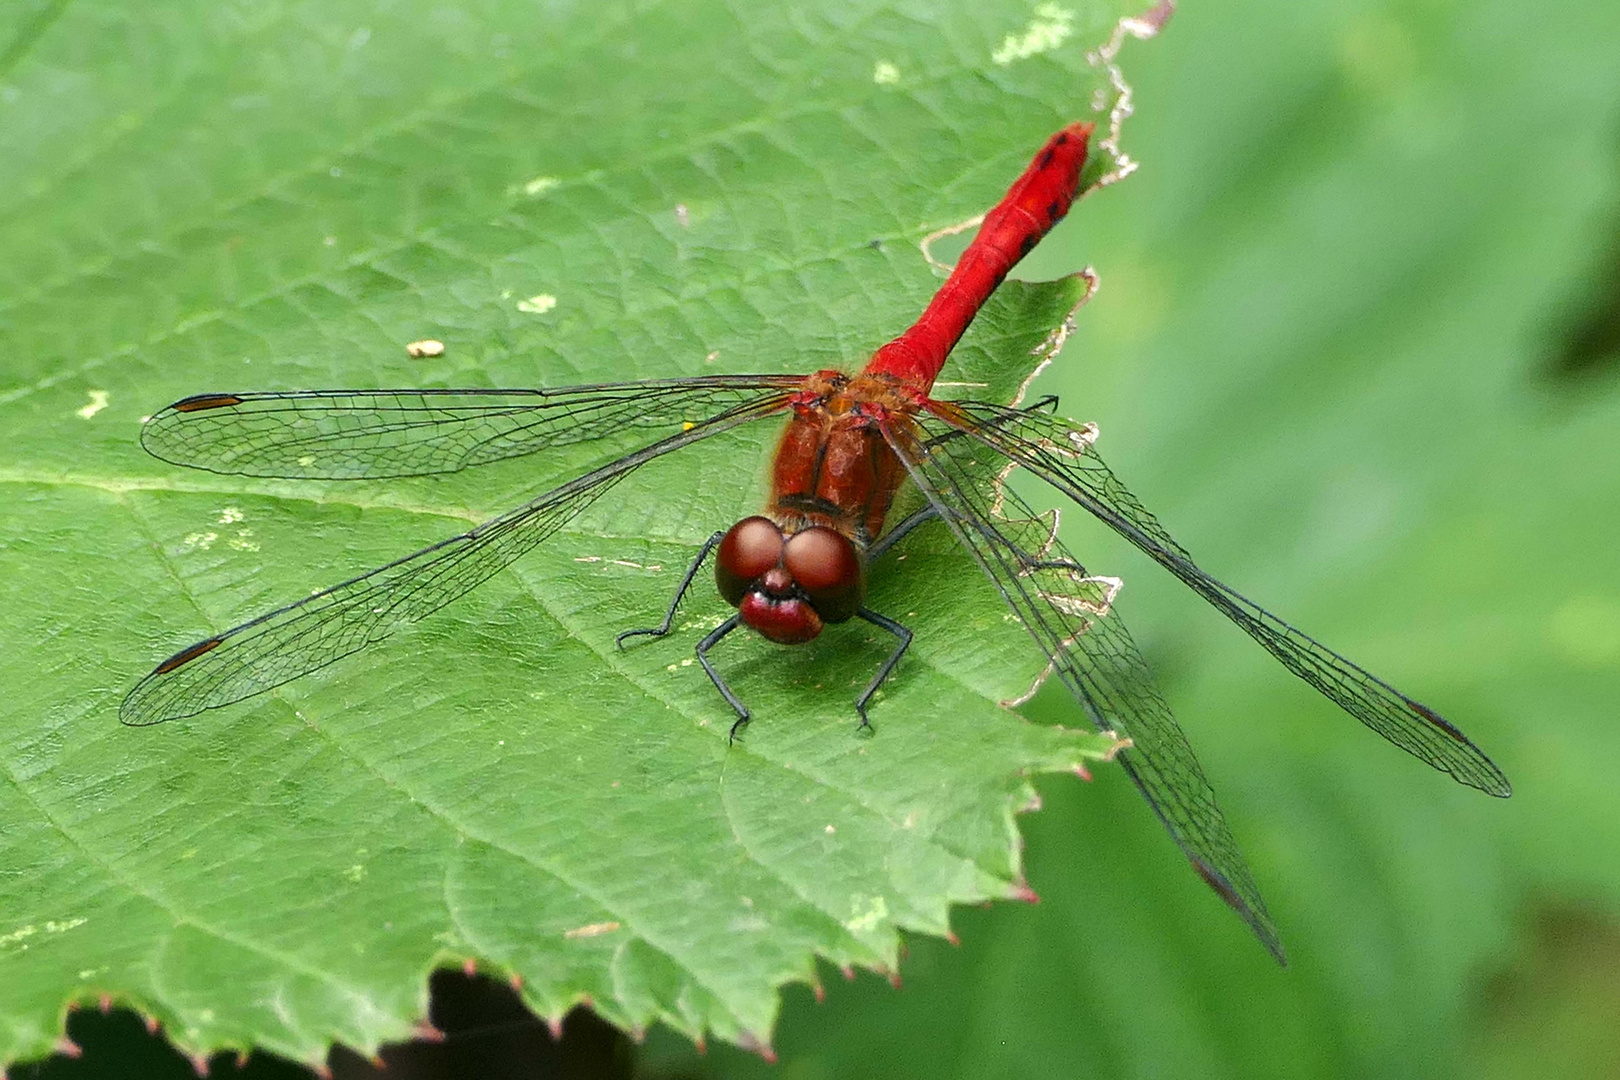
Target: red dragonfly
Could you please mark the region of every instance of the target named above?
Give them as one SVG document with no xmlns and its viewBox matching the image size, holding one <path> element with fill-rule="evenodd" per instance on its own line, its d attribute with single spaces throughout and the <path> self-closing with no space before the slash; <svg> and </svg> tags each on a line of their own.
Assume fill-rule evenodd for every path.
<svg viewBox="0 0 1620 1080">
<path fill-rule="evenodd" d="M 1093 125 L 1075 122 L 1051 137 L 1000 203 L 986 214 L 976 237 L 914 327 L 880 348 L 859 374 L 729 375 L 549 389 L 328 391 L 202 394 L 181 400 L 151 417 L 141 432 L 144 448 L 165 461 L 221 473 L 282 478 L 358 479 L 436 474 L 636 430 L 648 432 L 646 445 L 474 528 L 189 646 L 161 663 L 126 696 L 119 715 L 127 725 L 148 725 L 240 701 L 332 663 L 447 605 L 540 543 L 638 467 L 656 458 L 750 422 L 788 415 L 776 454 L 768 510 L 714 534 L 699 550 L 658 627 L 621 634 L 663 636 L 703 563 L 713 554 L 717 586 L 736 612 L 696 646 L 697 659 L 736 714 L 733 738 L 750 714 L 707 656 L 715 644 L 742 625 L 784 645 L 810 641 L 827 625 L 859 618 L 889 631 L 898 642 L 855 704 L 864 728 L 868 703 L 907 651 L 910 631 L 864 604 L 867 569 L 911 529 L 933 518 L 943 522 L 987 574 L 1093 724 L 1131 740 L 1118 759 L 1195 868 L 1281 960 L 1277 931 L 1191 748 L 1111 604 L 1118 582 L 1091 576 L 1057 539 L 1054 520 L 1037 515 L 1004 481 L 1014 466 L 1028 469 L 1105 522 L 1229 617 L 1290 669 L 1379 734 L 1455 779 L 1499 797 L 1511 793 L 1504 774 L 1452 724 L 1206 574 L 1106 467 L 1092 446 L 1096 429 L 1053 415 L 1054 398 L 1023 408 L 929 396 L 948 354 L 1008 271 L 1066 214 L 1078 190 Z M 893 499 L 908 478 L 923 496 L 924 508 L 884 532 Z"/>
</svg>

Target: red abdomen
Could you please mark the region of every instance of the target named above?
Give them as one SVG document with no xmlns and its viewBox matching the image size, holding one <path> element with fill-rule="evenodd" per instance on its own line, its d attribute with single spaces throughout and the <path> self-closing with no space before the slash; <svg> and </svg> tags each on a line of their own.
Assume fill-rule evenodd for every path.
<svg viewBox="0 0 1620 1080">
<path fill-rule="evenodd" d="M 901 336 L 879 348 L 865 371 L 894 375 L 926 392 L 932 385 L 948 355 L 984 303 L 1018 261 L 1065 216 L 1077 193 L 1094 124 L 1076 121 L 1052 136 L 1000 203 L 987 212 L 977 234 L 919 320 Z"/>
</svg>

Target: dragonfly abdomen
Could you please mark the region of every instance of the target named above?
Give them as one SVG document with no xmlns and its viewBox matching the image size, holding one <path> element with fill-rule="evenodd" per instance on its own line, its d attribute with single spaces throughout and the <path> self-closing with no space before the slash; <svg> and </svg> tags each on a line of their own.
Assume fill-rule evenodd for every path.
<svg viewBox="0 0 1620 1080">
<path fill-rule="evenodd" d="M 963 253 L 949 277 L 916 323 L 899 337 L 878 349 L 865 371 L 894 375 L 925 390 L 931 387 L 950 352 L 982 306 L 1014 266 L 1065 216 L 1078 192 L 1093 123 L 1075 121 L 1052 136 L 1002 200 L 986 214 L 974 240 Z"/>
</svg>

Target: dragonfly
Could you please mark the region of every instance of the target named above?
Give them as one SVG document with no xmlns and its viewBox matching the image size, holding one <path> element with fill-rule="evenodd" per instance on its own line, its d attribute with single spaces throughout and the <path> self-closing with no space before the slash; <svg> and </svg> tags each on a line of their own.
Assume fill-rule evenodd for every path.
<svg viewBox="0 0 1620 1080">
<path fill-rule="evenodd" d="M 144 448 L 166 462 L 225 474 L 277 478 L 369 479 L 440 474 L 613 436 L 640 435 L 640 447 L 473 528 L 197 642 L 165 659 L 130 691 L 119 710 L 123 723 L 141 727 L 229 705 L 325 667 L 444 607 L 540 544 L 646 463 L 747 424 L 786 419 L 773 459 L 768 507 L 711 536 L 695 555 L 658 626 L 620 633 L 617 644 L 669 634 L 678 606 L 711 556 L 716 587 L 735 611 L 695 646 L 702 668 L 734 712 L 733 740 L 751 715 L 709 656 L 718 643 L 743 626 L 782 645 L 811 641 L 828 625 L 863 620 L 889 633 L 896 643 L 855 703 L 862 729 L 873 697 L 904 657 L 912 631 L 865 604 L 868 572 L 903 536 L 926 522 L 942 522 L 995 586 L 1058 680 L 1097 728 L 1122 739 L 1118 761 L 1196 871 L 1282 962 L 1279 934 L 1191 746 L 1113 606 L 1119 580 L 1091 574 L 1058 539 L 1055 514 L 1038 514 L 1007 482 L 1017 468 L 1035 475 L 1105 523 L 1224 614 L 1292 671 L 1379 735 L 1464 784 L 1503 798 L 1512 791 L 1505 775 L 1458 727 L 1206 573 L 1106 466 L 1095 448 L 1096 427 L 1058 416 L 1055 397 L 1024 406 L 930 396 L 947 356 L 1007 273 L 1065 216 L 1078 193 L 1094 125 L 1078 121 L 1053 134 L 993 209 L 915 325 L 878 349 L 858 373 L 725 375 L 539 389 L 439 389 L 205 393 L 185 398 L 153 415 L 141 430 Z M 921 494 L 921 509 L 885 529 L 897 494 L 907 482 Z"/>
</svg>

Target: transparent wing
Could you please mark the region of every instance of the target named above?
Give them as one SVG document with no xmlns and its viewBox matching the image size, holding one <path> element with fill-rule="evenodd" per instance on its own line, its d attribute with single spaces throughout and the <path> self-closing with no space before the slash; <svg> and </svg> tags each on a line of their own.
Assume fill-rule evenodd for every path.
<svg viewBox="0 0 1620 1080">
<path fill-rule="evenodd" d="M 1049 659 L 1048 674 L 1058 676 L 1098 728 L 1128 737 L 1133 745 L 1120 753 L 1119 761 L 1200 875 L 1244 920 L 1280 961 L 1284 956 L 1277 931 L 1193 751 L 1154 682 L 1142 656 L 1112 606 L 1119 580 L 1089 575 L 1057 539 L 1057 514 L 1037 515 L 1003 482 L 1013 465 L 986 444 L 928 417 L 909 428 L 891 427 L 884 432 L 918 486 L 978 562 Z"/>
<path fill-rule="evenodd" d="M 149 725 L 242 700 L 330 664 L 439 609 L 458 598 L 546 539 L 637 467 L 657 457 L 743 423 L 779 412 L 787 397 L 775 391 L 636 451 L 459 535 L 187 647 L 161 663 L 129 692 L 120 708 L 120 720 L 131 726 Z"/>
<path fill-rule="evenodd" d="M 369 479 L 444 473 L 634 429 L 668 433 L 734 408 L 748 409 L 761 392 L 789 390 L 803 381 L 797 376 L 724 376 L 546 389 L 361 390 L 199 394 L 182 400 L 153 415 L 142 428 L 142 444 L 151 454 L 172 463 L 220 473 L 284 478 Z"/>
<path fill-rule="evenodd" d="M 1258 641 L 1283 664 L 1381 736 L 1462 783 L 1503 798 L 1511 794 L 1511 785 L 1499 768 L 1457 728 L 1433 710 L 1408 697 L 1204 572 L 1111 472 L 1093 449 L 1096 427 L 1073 422 L 1038 409 L 1014 409 L 981 402 L 935 403 L 936 415 L 973 438 L 1041 476 L 1161 564 Z"/>
</svg>

